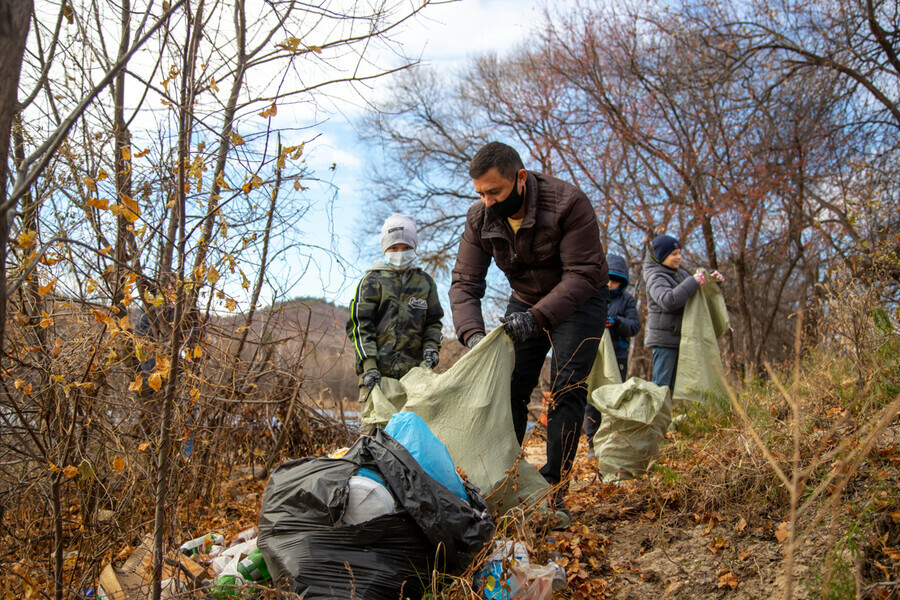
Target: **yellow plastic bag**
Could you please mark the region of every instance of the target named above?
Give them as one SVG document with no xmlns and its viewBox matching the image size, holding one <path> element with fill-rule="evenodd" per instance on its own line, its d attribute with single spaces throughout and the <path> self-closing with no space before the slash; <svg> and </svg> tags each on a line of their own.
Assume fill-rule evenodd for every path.
<svg viewBox="0 0 900 600">
<path fill-rule="evenodd" d="M 404 410 L 415 412 L 426 422 L 431 430 L 446 446 L 456 466 L 462 469 L 471 483 L 478 487 L 491 510 L 501 514 L 520 506 L 527 511 L 538 506 L 548 494 L 549 486 L 536 468 L 520 457 L 520 448 L 514 432 L 510 402 L 510 380 L 515 360 L 512 342 L 499 326 L 442 375 L 421 367 L 413 368 L 400 380 L 407 397 Z"/>
<path fill-rule="evenodd" d="M 622 383 L 621 376 L 611 339 L 611 335 L 608 328 L 606 328 L 600 342 L 595 360 L 590 373 L 586 381 L 587 385 L 588 399 L 596 389 L 605 385 Z"/>
<path fill-rule="evenodd" d="M 710 404 L 714 399 L 727 397 L 726 391 L 722 381 L 724 371 L 717 340 L 730 326 L 723 295 L 718 285 L 708 284 L 701 287 L 702 293 L 694 294 L 685 305 L 683 317 L 675 384 L 672 397 L 677 400 L 685 400 Z"/>
</svg>

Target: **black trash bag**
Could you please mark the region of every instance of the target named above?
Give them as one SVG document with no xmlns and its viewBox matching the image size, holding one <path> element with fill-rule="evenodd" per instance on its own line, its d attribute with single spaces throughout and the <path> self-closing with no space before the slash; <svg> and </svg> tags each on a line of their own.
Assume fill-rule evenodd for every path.
<svg viewBox="0 0 900 600">
<path fill-rule="evenodd" d="M 485 502 L 475 487 L 466 482 L 469 504 L 426 474 L 406 449 L 379 429 L 373 437 L 362 436 L 342 458 L 305 458 L 287 462 L 272 473 L 263 496 L 259 525 L 258 545 L 274 579 L 288 574 L 294 578 L 295 591 L 307 600 L 346 599 L 395 600 L 399 597 L 420 598 L 433 570 L 457 574 L 463 572 L 486 543 L 493 537 L 494 529 Z M 401 508 L 400 512 L 356 525 L 339 524 L 347 506 L 349 478 L 365 467 L 377 471 Z"/>
</svg>

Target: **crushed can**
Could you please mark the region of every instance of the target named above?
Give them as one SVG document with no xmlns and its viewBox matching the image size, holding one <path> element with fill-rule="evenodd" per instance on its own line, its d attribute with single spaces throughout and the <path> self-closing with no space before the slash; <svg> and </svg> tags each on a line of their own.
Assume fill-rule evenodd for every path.
<svg viewBox="0 0 900 600">
<path fill-rule="evenodd" d="M 257 548 L 238 563 L 237 570 L 240 575 L 245 581 L 262 582 L 268 581 L 271 577 L 261 551 Z"/>
<path fill-rule="evenodd" d="M 179 547 L 179 551 L 183 554 L 189 556 L 209 553 L 213 545 L 224 546 L 225 542 L 224 536 L 219 534 L 207 534 L 186 542 Z"/>
</svg>

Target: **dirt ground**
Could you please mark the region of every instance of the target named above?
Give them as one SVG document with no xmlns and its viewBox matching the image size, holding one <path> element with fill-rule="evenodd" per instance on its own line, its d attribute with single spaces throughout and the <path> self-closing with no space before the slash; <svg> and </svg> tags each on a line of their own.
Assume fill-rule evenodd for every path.
<svg viewBox="0 0 900 600">
<path fill-rule="evenodd" d="M 741 519 L 731 522 L 720 515 L 697 514 L 683 509 L 678 512 L 668 509 L 664 498 L 660 498 L 659 483 L 647 478 L 614 484 L 602 483 L 595 462 L 588 457 L 584 438 L 579 448 L 574 478 L 565 500 L 574 521 L 567 531 L 560 534 L 563 538 L 579 537 L 587 530 L 601 539 L 595 557 L 585 556 L 585 552 L 564 553 L 570 586 L 554 598 L 609 598 L 617 600 L 634 600 L 652 598 L 689 599 L 732 599 L 736 600 L 783 597 L 785 587 L 783 546 L 776 537 L 776 525 L 749 528 Z M 538 438 L 526 443 L 526 459 L 539 468 L 545 460 L 544 443 Z M 802 548 L 794 568 L 795 580 L 802 581 L 807 571 Z M 577 558 L 576 568 L 600 563 L 600 569 L 586 569 L 587 577 L 583 578 L 570 568 Z M 807 598 L 803 585 L 795 585 L 793 598 Z M 606 585 L 602 588 L 583 584 L 595 578 L 602 578 Z"/>
<path fill-rule="evenodd" d="M 546 540 L 562 557 L 556 561 L 567 569 L 568 587 L 553 594 L 553 599 L 597 599 L 632 600 L 652 598 L 705 600 L 726 598 L 732 600 L 785 597 L 788 583 L 785 574 L 783 515 L 720 514 L 689 505 L 681 499 L 672 499 L 660 472 L 635 480 L 615 484 L 602 482 L 595 461 L 588 458 L 587 446 L 583 438 L 575 465 L 574 477 L 565 499 L 574 521 L 565 531 L 549 531 L 535 535 L 535 549 Z M 232 534 L 255 523 L 265 482 L 258 480 L 246 469 L 234 473 L 222 490 L 235 510 L 227 530 Z M 827 543 L 824 533 L 815 532 L 806 536 L 795 557 L 792 599 L 821 597 L 810 592 L 815 576 L 825 570 L 821 560 Z M 539 434 L 530 436 L 525 445 L 525 459 L 539 468 L 545 461 L 545 445 Z M 200 528 L 226 529 L 224 522 L 203 524 Z M 891 530 L 900 537 L 900 525 L 894 523 Z M 863 597 L 857 589 L 855 594 L 833 597 Z M 891 593 L 866 597 L 889 598 Z"/>
</svg>

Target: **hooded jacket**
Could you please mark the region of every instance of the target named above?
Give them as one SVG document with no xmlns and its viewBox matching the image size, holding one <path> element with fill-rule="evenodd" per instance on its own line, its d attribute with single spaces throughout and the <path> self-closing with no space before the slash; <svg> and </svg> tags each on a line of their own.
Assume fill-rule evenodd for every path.
<svg viewBox="0 0 900 600">
<path fill-rule="evenodd" d="M 684 269 L 673 270 L 657 262 L 650 254 L 643 263 L 643 275 L 648 301 L 648 318 L 645 332 L 644 345 L 650 347 L 658 347 L 679 348 L 683 312 L 686 301 L 699 290 L 700 284 Z"/>
<path fill-rule="evenodd" d="M 440 350 L 442 339 L 442 321 L 443 313 L 434 281 L 425 271 L 415 266 L 398 272 L 379 260 L 363 277 L 350 304 L 350 316 L 347 323 L 346 330 L 355 352 L 357 373 L 361 374 L 371 368 L 377 368 L 382 375 L 399 379 L 423 360 L 423 350 L 428 345 Z"/>
<path fill-rule="evenodd" d="M 474 332 L 485 331 L 480 304 L 486 288 L 486 277 L 492 258 L 507 277 L 515 297 L 529 306 L 541 328 L 553 330 L 608 281 L 606 259 L 600 240 L 596 214 L 590 202 L 583 192 L 573 185 L 540 172 L 528 172 L 525 193 L 525 214 L 518 232 L 514 234 L 507 221 L 496 216 L 479 201 L 469 208 L 464 232 L 461 238 L 449 294 L 457 336 L 463 342 Z"/>
<path fill-rule="evenodd" d="M 635 299 L 627 290 L 629 282 L 628 268 L 624 257 L 608 253 L 607 258 L 610 279 L 618 279 L 621 283 L 619 288 L 610 291 L 610 302 L 608 310 L 608 317 L 615 317 L 615 323 L 609 328 L 617 361 L 621 364 L 627 361 L 630 338 L 637 334 L 640 329 L 640 321 Z"/>
</svg>

